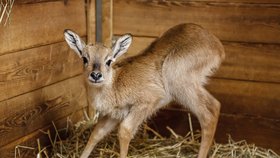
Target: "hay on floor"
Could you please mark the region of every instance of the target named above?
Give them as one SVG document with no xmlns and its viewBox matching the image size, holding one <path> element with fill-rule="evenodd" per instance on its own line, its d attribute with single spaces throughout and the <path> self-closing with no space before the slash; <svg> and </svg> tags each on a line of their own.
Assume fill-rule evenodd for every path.
<svg viewBox="0 0 280 158">
<path fill-rule="evenodd" d="M 196 158 L 200 144 L 199 142 L 201 135 L 199 131 L 193 132 L 192 130 L 184 137 L 176 134 L 173 130 L 167 127 L 172 135 L 170 138 L 165 138 L 146 125 L 144 124 L 130 144 L 128 158 L 153 158 L 157 157 L 164 158 Z M 95 119 L 90 121 L 82 121 L 73 126 L 67 124 L 67 131 L 71 135 L 65 140 L 61 140 L 59 133 L 54 124 L 56 132 L 54 139 L 51 139 L 50 132 L 44 132 L 50 137 L 51 145 L 47 147 L 41 147 L 38 140 L 38 149 L 24 146 L 20 146 L 20 150 L 38 150 L 37 158 L 45 157 L 48 158 L 78 158 L 86 144 L 92 130 L 92 126 L 96 123 Z M 229 137 L 227 144 L 214 143 L 211 148 L 209 155 L 214 158 L 223 158 L 227 157 L 238 158 L 280 158 L 280 156 L 271 150 L 258 147 L 253 144 L 249 144 L 244 140 L 236 142 Z M 116 132 L 114 132 L 101 141 L 93 151 L 90 157 L 98 157 L 111 158 L 119 156 L 119 146 Z M 19 152 L 19 146 L 17 146 L 15 152 L 15 158 Z M 190 122 L 190 128 L 191 126 L 191 120 Z"/>
<path fill-rule="evenodd" d="M 0 0 L 0 24 L 4 24 L 4 26 L 6 25 L 10 17 L 10 16 L 14 2 L 14 0 Z"/>
</svg>

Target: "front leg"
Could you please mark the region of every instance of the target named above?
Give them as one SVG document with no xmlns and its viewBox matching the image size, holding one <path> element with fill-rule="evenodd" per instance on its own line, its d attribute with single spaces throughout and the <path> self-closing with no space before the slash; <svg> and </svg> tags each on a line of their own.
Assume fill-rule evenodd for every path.
<svg viewBox="0 0 280 158">
<path fill-rule="evenodd" d="M 109 133 L 114 129 L 119 122 L 119 120 L 111 118 L 111 117 L 106 116 L 106 117 L 101 118 L 101 120 L 99 120 L 90 136 L 90 137 L 84 150 L 80 158 L 88 158 L 88 157 L 97 143 L 101 140 Z"/>
<path fill-rule="evenodd" d="M 152 114 L 155 109 L 150 108 L 154 105 L 144 105 L 146 106 L 132 107 L 130 111 L 130 112 L 126 118 L 121 122 L 118 135 L 119 139 L 120 147 L 120 158 L 126 158 L 128 151 L 129 144 L 131 140 L 137 131 L 138 128 L 142 123 L 144 121 Z"/>
</svg>

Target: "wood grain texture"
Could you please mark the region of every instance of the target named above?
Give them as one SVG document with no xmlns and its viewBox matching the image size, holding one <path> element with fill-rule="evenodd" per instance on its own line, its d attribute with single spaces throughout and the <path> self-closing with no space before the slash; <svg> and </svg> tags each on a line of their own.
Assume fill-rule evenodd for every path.
<svg viewBox="0 0 280 158">
<path fill-rule="evenodd" d="M 96 8 L 95 4 L 95 0 L 88 0 L 86 1 L 87 5 L 87 12 L 86 10 L 87 18 L 86 22 L 87 28 L 87 43 L 95 43 L 96 37 L 96 32 L 95 34 L 96 28 L 96 17 L 95 13 L 96 11 L 95 6 Z"/>
<path fill-rule="evenodd" d="M 37 139 L 39 139 L 42 146 L 46 145 L 50 145 L 49 138 L 44 134 L 40 131 L 46 131 L 50 130 L 51 135 L 53 136 L 55 135 L 53 126 L 52 124 L 48 124 L 48 125 L 33 132 L 23 137 L 4 146 L 0 148 L 0 157 L 3 158 L 15 158 L 15 147 L 18 145 L 26 146 L 31 147 L 37 148 Z M 84 111 L 80 110 L 76 112 L 74 112 L 68 116 L 58 120 L 53 120 L 57 129 L 62 129 L 66 128 L 67 124 L 67 119 L 71 119 L 71 122 L 75 123 L 81 120 L 83 120 L 83 112 Z M 20 149 L 21 156 L 17 155 L 17 157 L 23 158 L 27 158 L 36 157 L 34 150 L 30 150 L 21 148 Z"/>
<path fill-rule="evenodd" d="M 77 76 L 37 90 L 29 93 L 24 94 L 8 100 L 0 102 L 0 146 L 2 146 L 12 141 L 13 141 L 49 124 L 52 120 L 56 120 L 62 118 L 79 109 L 83 107 L 87 106 L 86 98 L 85 89 L 83 82 L 82 76 Z"/>
<path fill-rule="evenodd" d="M 122 34 L 128 32 L 138 36 L 158 36 L 171 27 L 177 24 L 186 22 L 191 23 L 196 23 L 206 28 L 223 40 L 230 41 L 252 42 L 265 43 L 280 43 L 280 4 L 238 3 L 211 2 L 195 1 L 175 1 L 172 3 L 157 0 L 153 1 L 139 1 L 117 0 L 114 3 L 114 27 L 113 25 L 114 34 Z"/>
<path fill-rule="evenodd" d="M 267 82 L 276 83 L 280 83 L 280 45 L 276 44 L 251 44 L 245 43 L 227 42 L 223 42 L 225 49 L 226 54 L 226 58 L 219 70 L 214 76 L 216 77 L 223 78 L 242 80 L 255 81 Z M 142 50 L 146 48 L 151 42 L 155 40 L 155 38 L 141 37 L 134 37 L 132 44 L 127 53 L 125 54 L 124 58 L 130 57 L 138 54 Z"/>
<path fill-rule="evenodd" d="M 268 82 L 275 83 L 280 83 L 280 45 L 270 44 L 255 44 L 241 43 L 227 42 L 223 42 L 225 49 L 226 54 L 226 58 L 218 72 L 214 75 L 217 77 L 235 79 L 254 81 Z"/>
<path fill-rule="evenodd" d="M 112 43 L 113 27 L 112 29 L 113 21 L 113 0 L 102 0 L 102 41 L 106 47 L 111 47 Z"/>
<path fill-rule="evenodd" d="M 278 153 L 280 153 L 280 147 L 279 149 L 280 143 L 279 139 L 280 125 L 280 120 L 270 119 L 265 118 L 261 117 L 251 117 L 242 115 L 238 115 L 226 114 L 222 113 L 220 116 L 215 137 L 215 141 L 219 143 L 227 143 L 228 135 L 229 133 L 235 141 L 246 139 L 248 143 L 253 143 L 258 146 L 272 149 Z M 170 127 L 177 133 L 184 136 L 189 132 L 188 116 L 186 110 L 171 110 L 167 109 L 160 112 L 153 118 L 149 122 L 150 126 L 154 128 L 161 134 L 167 136 L 171 134 L 166 128 L 168 126 Z M 193 125 L 194 130 L 201 129 L 197 120 L 193 115 L 192 119 Z"/>
<path fill-rule="evenodd" d="M 52 1 L 66 1 L 67 4 L 67 1 L 65 0 L 16 0 L 18 1 L 14 1 L 14 5 L 30 4 L 37 3 L 54 2 Z"/>
<path fill-rule="evenodd" d="M 232 0 L 229 2 L 234 3 L 232 2 L 237 3 L 239 2 L 244 3 L 250 3 L 255 4 L 253 3 L 270 4 L 279 4 L 280 2 L 279 0 L 267 0 L 263 1 L 257 0 Z M 38 3 L 54 1 L 65 1 L 63 0 L 19 0 L 15 1 L 15 4 L 25 4 Z M 182 1 L 193 2 L 222 2 L 227 3 L 230 1 L 226 0 L 210 0 L 212 1 L 206 0 L 180 0 L 182 2 Z M 178 4 L 178 2 L 179 0 L 157 0 L 162 3 L 171 3 Z M 151 0 L 137 0 L 139 1 L 144 2 L 148 2 Z M 67 1 L 66 2 L 67 4 Z"/>
<path fill-rule="evenodd" d="M 221 102 L 222 106 L 221 111 L 225 113 L 249 116 L 263 117 L 279 119 L 280 121 L 280 84 L 267 83 L 257 82 L 253 82 L 233 80 L 215 79 L 210 79 L 209 85 L 205 86 L 210 92 L 212 94 Z"/>
<path fill-rule="evenodd" d="M 218 2 L 229 3 L 229 1 L 227 0 L 155 0 L 158 1 L 160 3 L 173 3 L 179 5 L 181 1 L 182 2 L 209 2 L 207 3 Z M 263 4 L 276 4 L 280 3 L 280 1 L 278 0 L 231 0 L 230 3 L 238 3 L 238 2 L 243 3 L 256 4 L 254 3 L 260 4 L 258 3 Z M 136 1 L 143 2 L 151 2 L 151 0 L 138 0 Z"/>
<path fill-rule="evenodd" d="M 82 36 L 86 36 L 86 27 L 85 10 L 84 1 L 76 0 L 70 0 L 65 6 L 63 1 L 56 1 L 52 2 L 40 3 L 21 5 L 14 5 L 9 24 L 6 26 L 0 26 L 0 55 L 7 54 L 7 53 L 38 46 L 53 43 L 64 40 L 63 31 L 67 28 L 77 31 L 78 34 Z"/>
<path fill-rule="evenodd" d="M 54 44 L 38 47 L 4 55 L 0 56 L 0 96 L 0 101 L 37 89 L 42 87 L 73 76 L 83 73 L 83 66 L 82 61 L 68 46 L 65 42 L 59 42 Z"/>
</svg>

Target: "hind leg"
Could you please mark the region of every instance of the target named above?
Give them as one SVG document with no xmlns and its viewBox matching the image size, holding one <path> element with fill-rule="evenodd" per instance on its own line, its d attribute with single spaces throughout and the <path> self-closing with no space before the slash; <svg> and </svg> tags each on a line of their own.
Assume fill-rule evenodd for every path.
<svg viewBox="0 0 280 158">
<path fill-rule="evenodd" d="M 179 91 L 177 91 L 176 97 L 175 97 L 178 102 L 186 107 L 188 107 L 193 114 L 198 118 L 201 128 L 201 132 L 202 136 L 201 140 L 201 144 L 198 155 L 198 158 L 206 158 L 209 150 L 212 144 L 213 138 L 215 133 L 219 115 L 220 111 L 220 104 L 207 90 L 202 87 L 197 87 L 194 85 L 185 89 L 181 87 Z"/>
</svg>

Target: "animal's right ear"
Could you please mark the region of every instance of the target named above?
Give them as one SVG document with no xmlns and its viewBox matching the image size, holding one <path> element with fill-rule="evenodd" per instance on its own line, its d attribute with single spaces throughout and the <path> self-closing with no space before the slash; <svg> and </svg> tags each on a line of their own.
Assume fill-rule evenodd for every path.
<svg viewBox="0 0 280 158">
<path fill-rule="evenodd" d="M 68 29 L 67 28 L 64 32 L 64 36 L 66 41 L 70 47 L 71 48 L 77 53 L 80 58 L 83 58 L 84 62 L 85 64 L 87 59 L 85 56 L 83 52 L 83 50 L 85 46 L 85 44 L 83 40 L 74 32 Z"/>
</svg>

